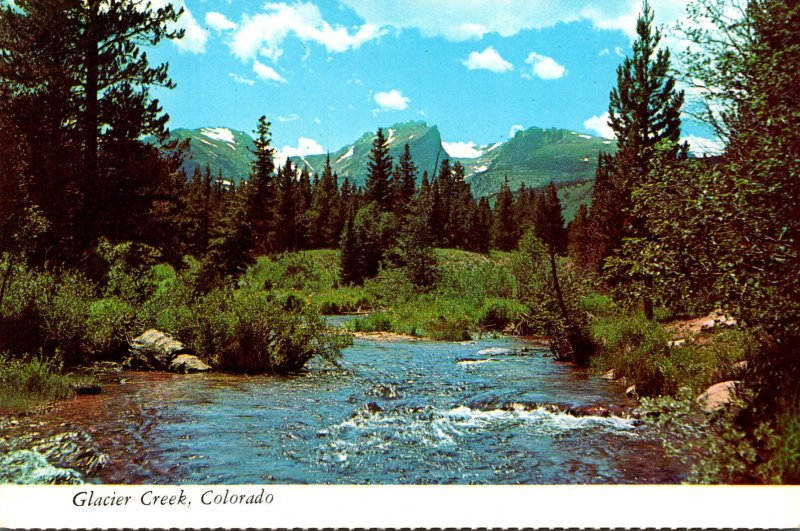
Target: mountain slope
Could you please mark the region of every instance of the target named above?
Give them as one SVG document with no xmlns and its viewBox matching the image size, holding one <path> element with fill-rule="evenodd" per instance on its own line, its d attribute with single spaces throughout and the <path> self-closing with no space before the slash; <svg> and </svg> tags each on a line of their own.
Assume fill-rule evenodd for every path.
<svg viewBox="0 0 800 531">
<path fill-rule="evenodd" d="M 439 160 L 447 156 L 442 147 L 441 137 L 436 126 L 429 127 L 425 122 L 413 121 L 393 125 L 383 131 L 389 143 L 389 153 L 393 160 L 397 161 L 403 152 L 407 142 L 413 159 L 419 170 L 419 179 L 421 182 L 423 170 L 431 175 Z M 351 183 L 363 186 L 366 180 L 368 169 L 368 159 L 375 133 L 369 132 L 363 135 L 354 143 L 343 147 L 330 155 L 332 170 L 338 174 L 340 185 L 346 177 Z M 311 173 L 322 173 L 327 155 L 313 155 L 304 157 L 291 157 L 292 162 L 301 168 L 305 165 Z"/>
<path fill-rule="evenodd" d="M 473 192 L 477 197 L 490 196 L 498 192 L 506 177 L 512 190 L 517 190 L 521 184 L 531 187 L 543 187 L 551 181 L 558 183 L 593 180 L 599 151 L 613 151 L 616 147 L 615 142 L 563 129 L 543 129 L 535 127 L 519 132 L 510 140 L 478 148 L 479 156 L 474 158 L 452 157 L 446 152 L 438 128 L 419 121 L 411 121 L 392 125 L 385 130 L 393 160 L 398 160 L 407 142 L 418 169 L 420 182 L 424 171 L 431 175 L 445 157 L 462 163 Z M 190 155 L 184 163 L 184 169 L 190 176 L 196 167 L 204 168 L 207 163 L 215 177 L 221 169 L 223 178 L 237 183 L 249 175 L 252 159 L 253 139 L 246 133 L 221 127 L 193 129 L 176 129 L 171 132 L 173 138 L 190 140 Z M 362 187 L 366 180 L 369 155 L 375 133 L 367 132 L 354 142 L 330 154 L 332 168 L 338 174 L 340 185 L 346 177 L 353 183 Z M 306 167 L 312 175 L 322 173 L 327 155 L 311 155 L 303 157 L 289 157 L 298 168 Z"/>
<path fill-rule="evenodd" d="M 185 129 L 175 129 L 171 131 L 171 138 L 182 140 L 189 139 L 190 143 L 190 155 L 184 160 L 183 169 L 190 178 L 197 166 L 202 170 L 209 164 L 214 177 L 221 170 L 224 179 L 238 183 L 249 175 L 253 157 L 250 150 L 254 148 L 253 139 L 246 133 L 221 127 L 208 127 L 193 130 Z"/>
<path fill-rule="evenodd" d="M 520 131 L 511 139 L 506 142 L 482 148 L 483 153 L 480 157 L 467 159 L 458 159 L 468 170 L 468 181 L 471 185 L 473 193 L 478 197 L 490 195 L 498 191 L 507 176 L 511 190 L 517 190 L 521 184 L 531 187 L 541 187 L 552 181 L 556 183 L 575 181 L 593 180 L 597 163 L 597 156 L 600 151 L 614 151 L 616 147 L 615 142 L 592 136 L 562 129 L 544 129 L 533 127 L 524 131 Z"/>
</svg>

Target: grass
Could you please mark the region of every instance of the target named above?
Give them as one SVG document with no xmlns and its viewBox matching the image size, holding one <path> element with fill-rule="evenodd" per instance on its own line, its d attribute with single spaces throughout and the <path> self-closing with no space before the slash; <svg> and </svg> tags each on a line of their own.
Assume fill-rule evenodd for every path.
<svg viewBox="0 0 800 531">
<path fill-rule="evenodd" d="M 612 369 L 617 378 L 623 378 L 636 385 L 637 393 L 644 396 L 665 395 L 675 395 L 683 388 L 688 388 L 696 395 L 715 383 L 736 377 L 732 368 L 736 363 L 745 359 L 749 341 L 745 332 L 736 329 L 724 330 L 699 336 L 678 346 L 669 346 L 670 337 L 659 321 L 649 321 L 641 314 L 612 314 L 597 312 L 604 316 L 595 318 L 591 325 L 591 336 L 599 346 L 599 353 L 592 361 L 592 365 L 598 372 Z"/>
<path fill-rule="evenodd" d="M 63 373 L 61 363 L 52 359 L 46 359 L 37 356 L 26 359 L 13 359 L 7 354 L 0 354 L 0 413 L 13 414 L 19 414 L 31 411 L 45 403 L 56 401 L 73 396 L 75 386 L 90 381 L 91 377 Z"/>
</svg>

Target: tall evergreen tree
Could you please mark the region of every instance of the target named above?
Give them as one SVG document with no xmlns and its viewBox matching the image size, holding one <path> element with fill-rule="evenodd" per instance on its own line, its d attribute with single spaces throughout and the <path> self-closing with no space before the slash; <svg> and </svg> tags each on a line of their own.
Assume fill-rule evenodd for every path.
<svg viewBox="0 0 800 531">
<path fill-rule="evenodd" d="M 516 233 L 517 229 L 514 210 L 514 198 L 506 178 L 503 183 L 497 197 L 494 210 L 494 216 L 492 230 L 492 247 L 500 250 L 507 251 L 513 250 L 516 246 L 518 241 Z"/>
<path fill-rule="evenodd" d="M 296 171 L 291 159 L 287 159 L 285 164 L 280 170 L 277 185 L 276 225 L 277 251 L 296 251 L 299 246 L 299 224 L 296 200 Z"/>
<path fill-rule="evenodd" d="M 389 154 L 388 141 L 384 135 L 383 129 L 379 128 L 373 141 L 368 161 L 368 173 L 365 185 L 365 199 L 368 201 L 373 201 L 379 206 L 382 211 L 389 211 L 391 207 L 390 179 L 392 171 L 392 160 Z"/>
<path fill-rule="evenodd" d="M 600 234 L 600 238 L 609 244 L 607 251 L 614 253 L 624 238 L 641 237 L 644 229 L 643 221 L 631 215 L 631 191 L 648 173 L 655 146 L 665 141 L 671 145 L 676 158 L 686 154 L 678 145 L 681 128 L 680 114 L 684 99 L 684 93 L 676 89 L 674 77 L 670 73 L 670 51 L 663 47 L 659 48 L 662 33 L 653 27 L 653 13 L 646 0 L 637 21 L 637 38 L 633 45 L 633 57 L 627 57 L 617 70 L 617 86 L 611 90 L 609 108 L 609 124 L 617 137 L 618 151 L 613 160 L 610 182 L 600 183 L 608 187 L 603 197 L 607 202 L 597 206 L 597 210 L 606 210 L 606 219 L 597 219 L 595 225 Z M 647 286 L 653 280 L 647 275 L 635 279 L 626 274 L 609 280 L 615 283 L 637 281 Z M 643 308 L 647 318 L 653 318 L 652 300 L 646 295 L 643 299 Z M 609 223 L 615 218 L 621 219 L 621 223 Z"/>
<path fill-rule="evenodd" d="M 276 233 L 275 216 L 277 189 L 275 178 L 274 150 L 271 146 L 272 139 L 270 130 L 271 124 L 265 116 L 261 116 L 258 121 L 254 142 L 255 146 L 252 152 L 254 156 L 249 180 L 244 188 L 245 196 L 245 213 L 248 224 L 253 232 L 254 250 L 256 254 L 267 254 L 275 250 L 277 237 Z"/>
<path fill-rule="evenodd" d="M 406 143 L 402 154 L 398 162 L 398 171 L 394 189 L 395 191 L 395 211 L 396 215 L 400 216 L 406 213 L 410 210 L 409 205 L 416 192 L 416 183 L 418 171 L 416 164 L 414 163 L 408 143 Z"/>
<path fill-rule="evenodd" d="M 170 5 L 157 9 L 134 2 L 109 2 L 73 0 L 20 0 L 0 8 L 0 84 L 8 87 L 15 102 L 13 116 L 28 138 L 27 144 L 39 147 L 30 160 L 31 188 L 35 201 L 43 206 L 45 215 L 53 222 L 49 244 L 54 248 L 73 256 L 106 232 L 117 230 L 121 237 L 142 236 L 122 231 L 120 224 L 149 210 L 153 200 L 141 178 L 150 176 L 154 169 L 142 167 L 158 163 L 158 153 L 139 140 L 148 134 L 165 140 L 167 117 L 149 93 L 153 86 L 172 87 L 165 64 L 153 67 L 140 47 L 157 45 L 163 39 L 180 38 L 184 32 L 171 30 L 181 13 Z M 116 192 L 126 188 L 126 195 Z M 141 228 L 142 223 L 128 223 Z"/>
</svg>

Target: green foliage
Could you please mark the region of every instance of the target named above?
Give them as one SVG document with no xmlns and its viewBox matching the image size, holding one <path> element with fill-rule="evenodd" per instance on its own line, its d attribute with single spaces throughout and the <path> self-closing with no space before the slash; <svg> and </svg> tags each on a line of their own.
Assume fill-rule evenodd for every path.
<svg viewBox="0 0 800 531">
<path fill-rule="evenodd" d="M 619 309 L 611 296 L 601 293 L 593 292 L 586 295 L 580 299 L 580 304 L 583 309 L 594 317 L 608 317 L 619 312 Z"/>
<path fill-rule="evenodd" d="M 321 314 L 328 315 L 355 313 L 363 312 L 372 309 L 374 305 L 371 295 L 363 288 L 351 287 L 345 287 L 312 294 L 310 298 L 312 304 L 318 307 Z"/>
<path fill-rule="evenodd" d="M 107 265 L 106 279 L 104 293 L 105 297 L 116 297 L 133 304 L 140 303 L 149 297 L 155 286 L 151 277 L 152 269 L 160 257 L 160 253 L 152 247 L 137 242 L 124 242 L 113 246 L 108 240 L 102 239 L 97 247 L 97 252 Z"/>
<path fill-rule="evenodd" d="M 73 385 L 85 379 L 76 376 L 61 374 L 62 367 L 60 361 L 39 357 L 32 357 L 28 359 L 20 359 L 12 357 L 7 353 L 0 353 L 0 411 L 10 413 L 23 413 L 29 411 L 41 403 L 65 398 L 74 394 Z"/>
<path fill-rule="evenodd" d="M 594 340 L 600 347 L 599 355 L 594 364 L 605 369 L 612 368 L 617 378 L 626 378 L 628 382 L 635 383 L 638 395 L 648 396 L 666 392 L 668 383 L 673 383 L 668 378 L 669 351 L 667 346 L 668 336 L 661 325 L 647 319 L 641 314 L 599 318 L 591 323 L 591 333 Z"/>
<path fill-rule="evenodd" d="M 517 331 L 522 324 L 522 317 L 527 310 L 527 307 L 515 300 L 495 298 L 484 299 L 477 319 L 477 323 L 482 330 L 491 330 L 509 332 Z"/>
<path fill-rule="evenodd" d="M 118 298 L 104 298 L 92 302 L 89 308 L 86 323 L 86 347 L 88 351 L 100 354 L 107 354 L 119 350 L 126 342 L 130 334 L 136 330 L 136 314 L 134 308 L 127 302 Z"/>
<path fill-rule="evenodd" d="M 328 325 L 313 306 L 306 305 L 293 312 L 287 312 L 264 295 L 252 292 L 239 292 L 234 294 L 211 293 L 202 301 L 198 320 L 202 335 L 200 339 L 206 353 L 215 353 L 217 366 L 224 370 L 249 373 L 267 372 L 276 373 L 289 373 L 298 371 L 314 356 L 334 364 L 344 348 L 350 344 L 351 338 Z"/>
<path fill-rule="evenodd" d="M 646 422 L 660 430 L 666 448 L 692 468 L 689 483 L 722 484 L 754 483 L 761 484 L 795 484 L 800 476 L 799 460 L 800 454 L 800 420 L 796 410 L 787 410 L 775 423 L 759 422 L 750 430 L 743 430 L 738 420 L 740 413 L 752 406 L 752 392 L 740 388 L 732 404 L 713 415 L 704 415 L 697 410 L 690 389 L 683 389 L 674 397 L 662 397 L 644 400 L 640 409 Z"/>
</svg>

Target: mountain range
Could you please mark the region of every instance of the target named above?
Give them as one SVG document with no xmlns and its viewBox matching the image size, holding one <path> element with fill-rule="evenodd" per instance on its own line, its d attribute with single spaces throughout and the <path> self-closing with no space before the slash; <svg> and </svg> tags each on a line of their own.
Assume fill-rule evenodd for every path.
<svg viewBox="0 0 800 531">
<path fill-rule="evenodd" d="M 419 171 L 419 180 L 426 171 L 431 177 L 444 157 L 465 166 L 466 177 L 476 197 L 492 196 L 498 192 L 505 178 L 514 192 L 521 185 L 534 188 L 545 186 L 551 181 L 562 185 L 593 180 L 599 152 L 616 150 L 615 141 L 564 129 L 544 129 L 536 127 L 518 131 L 508 140 L 485 146 L 467 146 L 457 150 L 455 145 L 443 141 L 438 128 L 420 120 L 395 124 L 385 129 L 390 155 L 396 161 L 407 143 Z M 221 172 L 224 179 L 236 182 L 247 178 L 251 168 L 253 140 L 249 134 L 222 127 L 206 127 L 197 129 L 175 129 L 171 131 L 172 138 L 190 141 L 190 155 L 183 163 L 188 176 L 198 167 L 210 166 L 214 176 Z M 368 159 L 375 133 L 367 132 L 353 142 L 330 154 L 332 168 L 338 174 L 340 184 L 346 177 L 352 183 L 363 186 L 366 179 Z M 289 157 L 296 166 L 308 168 L 311 174 L 322 173 L 327 154 Z M 585 202 L 590 187 L 584 184 L 564 193 L 579 197 L 579 202 Z M 572 212 L 565 212 L 567 218 L 571 217 Z"/>
</svg>

